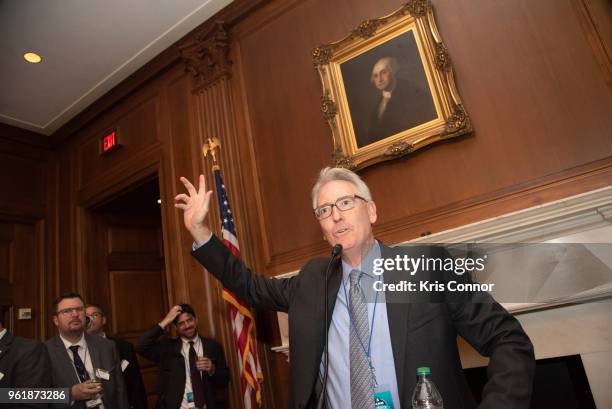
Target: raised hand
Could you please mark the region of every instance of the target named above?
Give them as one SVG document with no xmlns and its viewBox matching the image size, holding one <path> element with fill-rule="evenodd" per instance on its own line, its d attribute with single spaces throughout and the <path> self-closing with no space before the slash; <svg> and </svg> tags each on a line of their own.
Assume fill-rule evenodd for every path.
<svg viewBox="0 0 612 409">
<path fill-rule="evenodd" d="M 159 323 L 160 327 L 164 328 L 165 329 L 167 325 L 168 325 L 174 321 L 174 319 L 182 313 L 181 307 L 178 305 L 174 305 L 169 311 L 162 321 Z"/>
<path fill-rule="evenodd" d="M 183 210 L 183 217 L 185 226 L 189 231 L 198 245 L 206 241 L 210 235 L 210 230 L 204 222 L 209 209 L 212 191 L 206 191 L 206 183 L 203 175 L 199 175 L 199 185 L 197 190 L 187 178 L 181 176 L 180 180 L 184 185 L 188 194 L 178 194 L 175 198 L 175 207 Z"/>
</svg>

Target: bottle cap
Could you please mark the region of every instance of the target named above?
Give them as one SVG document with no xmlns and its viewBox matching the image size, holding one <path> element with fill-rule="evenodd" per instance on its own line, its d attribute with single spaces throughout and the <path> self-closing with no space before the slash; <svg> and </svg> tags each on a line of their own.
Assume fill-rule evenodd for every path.
<svg viewBox="0 0 612 409">
<path fill-rule="evenodd" d="M 431 373 L 431 371 L 429 367 L 420 367 L 418 368 L 417 369 L 417 375 L 430 375 Z"/>
</svg>

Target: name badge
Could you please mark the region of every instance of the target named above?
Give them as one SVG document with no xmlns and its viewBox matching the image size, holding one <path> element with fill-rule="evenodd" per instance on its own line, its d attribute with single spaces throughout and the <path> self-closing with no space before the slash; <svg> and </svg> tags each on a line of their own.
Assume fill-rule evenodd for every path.
<svg viewBox="0 0 612 409">
<path fill-rule="evenodd" d="M 373 396 L 375 405 L 374 405 L 376 409 L 394 409 L 392 397 L 390 390 L 386 385 L 381 385 L 377 387 Z"/>
<path fill-rule="evenodd" d="M 126 368 L 127 368 L 130 363 L 130 362 L 124 359 L 121 362 L 121 371 L 124 372 Z"/>
<path fill-rule="evenodd" d="M 110 378 L 110 376 L 109 372 L 103 369 L 98 368 L 95 372 L 97 378 L 105 380 L 109 380 Z"/>
<path fill-rule="evenodd" d="M 195 404 L 194 399 L 193 392 L 187 392 L 186 395 L 187 404 L 188 408 L 195 408 Z"/>
</svg>

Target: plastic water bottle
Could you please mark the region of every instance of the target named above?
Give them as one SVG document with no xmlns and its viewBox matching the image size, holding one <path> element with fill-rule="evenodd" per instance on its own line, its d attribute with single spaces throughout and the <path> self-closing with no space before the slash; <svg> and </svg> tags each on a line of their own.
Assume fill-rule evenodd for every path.
<svg viewBox="0 0 612 409">
<path fill-rule="evenodd" d="M 439 392 L 434 383 L 430 380 L 431 371 L 429 367 L 419 367 L 417 370 L 417 383 L 413 393 L 412 402 L 412 409 L 443 409 L 443 400 Z"/>
</svg>

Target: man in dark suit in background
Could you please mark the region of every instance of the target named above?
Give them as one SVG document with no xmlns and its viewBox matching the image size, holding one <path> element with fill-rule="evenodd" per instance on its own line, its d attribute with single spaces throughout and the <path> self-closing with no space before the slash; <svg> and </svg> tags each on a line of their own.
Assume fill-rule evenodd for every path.
<svg viewBox="0 0 612 409">
<path fill-rule="evenodd" d="M 43 343 L 33 340 L 13 336 L 4 325 L 4 312 L 2 306 L 0 306 L 0 388 L 48 388 L 50 384 L 50 369 L 48 355 Z M 47 404 L 15 404 L 10 407 L 17 408 L 46 408 Z"/>
<path fill-rule="evenodd" d="M 160 368 L 158 383 L 158 402 L 157 407 L 161 409 L 183 409 L 192 408 L 201 409 L 205 406 L 209 409 L 215 409 L 219 407 L 215 397 L 215 388 L 225 387 L 229 381 L 228 370 L 221 345 L 213 340 L 199 336 L 197 327 L 198 321 L 193 308 L 187 304 L 181 304 L 172 307 L 164 319 L 143 334 L 140 339 L 137 348 L 139 354 L 159 364 Z M 166 338 L 158 340 L 170 323 L 174 324 L 179 337 L 174 339 Z"/>
<path fill-rule="evenodd" d="M 432 97 L 427 90 L 422 90 L 414 86 L 408 81 L 397 76 L 401 66 L 394 57 L 385 57 L 378 60 L 373 67 L 371 77 L 371 82 L 380 93 L 380 97 L 373 108 L 370 119 L 370 125 L 368 133 L 357 141 L 360 147 L 391 136 L 436 118 L 436 112 Z"/>
<path fill-rule="evenodd" d="M 52 387 L 57 388 L 67 387 L 71 389 L 71 403 L 67 405 L 51 405 L 55 408 L 64 408 L 68 407 L 82 409 L 95 407 L 102 409 L 128 409 L 128 405 L 124 382 L 122 377 L 120 360 L 114 343 L 99 336 L 92 336 L 85 334 L 85 305 L 80 295 L 76 293 L 67 293 L 57 298 L 53 305 L 53 321 L 58 329 L 59 334 L 45 342 L 51 363 Z"/>
<path fill-rule="evenodd" d="M 114 342 L 119 354 L 121 361 L 121 368 L 126 387 L 126 392 L 130 409 L 147 409 L 147 397 L 140 370 L 139 364 L 132 344 L 128 341 L 117 338 L 107 336 L 105 332 L 106 317 L 101 306 L 97 304 L 88 304 L 86 307 L 86 316 L 89 318 L 86 330 L 87 334 L 100 336 Z"/>
<path fill-rule="evenodd" d="M 519 323 L 486 293 L 478 295 L 479 301 L 442 292 L 436 302 L 411 303 L 409 299 L 391 303 L 386 299 L 365 301 L 363 293 L 376 279 L 398 284 L 404 278 L 395 271 L 384 271 L 381 276 L 371 277 L 368 273 L 374 260 L 393 261 L 396 251 L 375 240 L 371 225 L 377 221 L 377 209 L 368 187 L 358 175 L 346 169 L 324 168 L 312 190 L 312 207 L 325 239 L 332 246 L 341 245 L 341 259 L 317 258 L 306 263 L 298 275 L 284 279 L 268 278 L 255 274 L 214 235 L 205 223 L 213 191 L 207 191 L 204 176 L 200 174 L 198 190 L 185 178 L 180 178 L 188 193 L 175 196 L 176 207 L 183 210 L 184 223 L 194 239 L 193 256 L 226 287 L 255 307 L 289 313 L 290 355 L 289 409 L 314 407 L 320 395 L 323 373 L 329 373 L 326 396 L 327 408 L 374 408 L 374 397 L 393 402 L 393 407 L 410 408 L 417 367 L 429 366 L 442 395 L 445 409 L 470 409 L 476 407 L 461 366 L 456 338 L 459 334 L 482 354 L 489 357 L 488 378 L 479 407 L 483 409 L 529 409 L 535 364 L 533 346 Z M 436 246 L 412 250 L 411 258 L 418 259 L 423 252 L 437 257 L 444 250 Z M 329 372 L 323 359 L 325 332 L 329 327 Z M 329 321 L 325 322 L 324 297 L 329 301 Z"/>
</svg>

